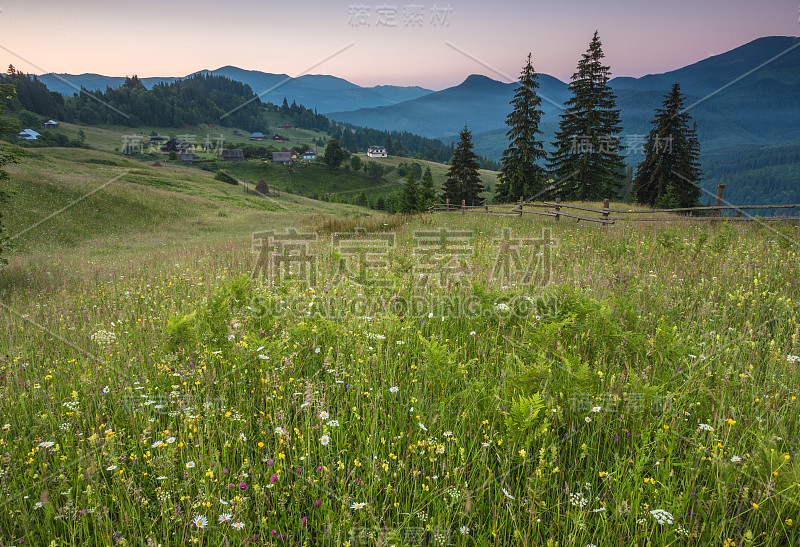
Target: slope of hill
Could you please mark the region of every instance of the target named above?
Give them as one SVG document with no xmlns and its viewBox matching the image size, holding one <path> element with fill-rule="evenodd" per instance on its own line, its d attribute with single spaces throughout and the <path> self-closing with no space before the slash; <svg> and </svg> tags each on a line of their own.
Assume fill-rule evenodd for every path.
<svg viewBox="0 0 800 547">
<path fill-rule="evenodd" d="M 298 214 L 329 214 L 358 217 L 368 211 L 351 205 L 320 202 L 296 195 L 282 193 L 279 198 L 271 199 L 243 193 L 243 188 L 214 180 L 213 173 L 165 161 L 163 167 L 152 167 L 149 163 L 95 150 L 49 148 L 30 151 L 22 162 L 7 168 L 11 176 L 7 186 L 12 198 L 4 209 L 4 235 L 10 236 L 16 253 L 36 249 L 51 249 L 59 251 L 103 237 L 118 236 L 123 240 L 131 234 L 169 234 L 170 238 L 192 237 L 199 232 L 206 237 L 229 237 L 233 232 L 243 238 L 272 215 L 284 214 L 296 219 Z M 63 208 L 59 214 L 49 217 Z"/>
<path fill-rule="evenodd" d="M 222 76 L 239 81 L 250 86 L 254 93 L 259 94 L 262 101 L 281 105 L 284 98 L 316 109 L 322 113 L 338 110 L 345 110 L 394 104 L 402 101 L 411 100 L 432 92 L 417 86 L 404 87 L 398 86 L 389 86 L 361 87 L 341 78 L 325 75 L 305 75 L 293 78 L 288 75 L 241 69 L 233 66 L 226 66 L 213 70 L 202 70 L 198 73 Z M 39 80 L 45 84 L 49 90 L 70 96 L 84 88 L 91 91 L 98 90 L 105 91 L 108 86 L 115 89 L 124 83 L 126 77 L 113 77 L 94 74 L 85 74 L 77 75 L 52 73 L 38 76 Z M 171 83 L 179 79 L 189 78 L 191 74 L 183 77 L 160 77 L 140 78 L 147 90 L 160 83 Z"/>
<path fill-rule="evenodd" d="M 764 66 L 746 77 L 749 82 L 772 79 L 788 84 L 800 84 L 800 37 L 772 36 L 759 38 L 727 52 L 710 57 L 682 68 L 661 74 L 651 74 L 638 78 L 618 77 L 611 80 L 611 85 L 616 89 L 628 89 L 640 91 L 651 90 L 662 91 L 669 88 L 676 81 L 681 82 L 682 86 L 697 94 L 706 94 L 714 92 L 757 67 Z"/>
</svg>

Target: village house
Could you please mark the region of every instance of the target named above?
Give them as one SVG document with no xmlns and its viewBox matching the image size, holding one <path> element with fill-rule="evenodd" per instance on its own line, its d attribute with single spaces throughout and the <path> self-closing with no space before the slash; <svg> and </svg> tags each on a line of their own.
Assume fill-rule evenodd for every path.
<svg viewBox="0 0 800 547">
<path fill-rule="evenodd" d="M 275 134 L 272 140 L 275 142 L 282 142 L 282 136 L 278 135 L 280 134 Z"/>
<path fill-rule="evenodd" d="M 386 147 L 380 146 L 370 146 L 367 150 L 367 156 L 372 158 L 379 157 L 387 157 Z"/>
<path fill-rule="evenodd" d="M 272 161 L 275 163 L 282 163 L 286 165 L 292 165 L 292 155 L 291 151 L 284 151 L 282 152 L 272 152 Z"/>
<path fill-rule="evenodd" d="M 303 153 L 303 161 L 315 161 L 317 158 L 317 153 L 315 149 L 311 148 L 310 148 Z"/>
<path fill-rule="evenodd" d="M 183 141 L 179 141 L 173 137 L 166 142 L 161 148 L 161 154 L 167 154 L 173 151 L 177 153 L 186 153 L 189 149 L 189 145 Z"/>
<path fill-rule="evenodd" d="M 241 161 L 245 160 L 242 149 L 223 149 L 221 155 L 221 156 L 224 161 Z"/>
<path fill-rule="evenodd" d="M 31 129 L 26 129 L 17 134 L 17 137 L 29 141 L 36 140 L 40 135 L 39 133 Z"/>
<path fill-rule="evenodd" d="M 188 163 L 192 163 L 195 158 L 197 157 L 193 151 L 183 150 L 185 151 L 177 152 L 178 160 L 179 158 L 183 162 Z"/>
<path fill-rule="evenodd" d="M 58 122 L 53 120 L 49 120 L 49 121 L 43 123 L 44 128 L 56 128 L 60 127 Z"/>
<path fill-rule="evenodd" d="M 255 132 L 251 134 L 250 139 L 251 140 L 256 140 L 260 141 L 264 139 L 265 137 L 263 133 L 259 132 Z"/>
</svg>

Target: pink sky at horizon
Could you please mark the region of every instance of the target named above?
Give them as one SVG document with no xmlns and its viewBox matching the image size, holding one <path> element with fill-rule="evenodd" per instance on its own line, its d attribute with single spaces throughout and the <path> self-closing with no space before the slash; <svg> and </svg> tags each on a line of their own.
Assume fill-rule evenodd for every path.
<svg viewBox="0 0 800 547">
<path fill-rule="evenodd" d="M 253 0 L 240 0 L 221 5 L 203 0 L 187 4 L 142 0 L 137 3 L 91 0 L 0 0 L 0 62 L 26 72 L 94 73 L 112 76 L 183 76 L 200 70 L 232 65 L 244 69 L 287 74 L 331 74 L 361 85 L 417 85 L 437 90 L 459 84 L 470 74 L 482 74 L 501 81 L 515 80 L 529 50 L 536 70 L 568 82 L 595 29 L 599 30 L 607 60 L 614 76 L 639 76 L 673 70 L 726 51 L 766 35 L 798 36 L 798 0 L 707 0 L 704 4 L 682 0 L 666 4 L 626 0 L 613 0 L 601 3 L 577 0 L 550 5 L 504 0 L 488 5 L 477 0 L 400 3 L 381 2 L 270 4 Z"/>
</svg>

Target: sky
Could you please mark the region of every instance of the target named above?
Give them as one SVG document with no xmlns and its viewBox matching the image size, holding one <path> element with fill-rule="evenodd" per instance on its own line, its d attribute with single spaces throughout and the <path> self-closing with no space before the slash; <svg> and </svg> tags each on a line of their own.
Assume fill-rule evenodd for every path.
<svg viewBox="0 0 800 547">
<path fill-rule="evenodd" d="M 181 2 L 158 0 L 0 0 L 0 62 L 28 73 L 95 73 L 113 76 L 182 76 L 201 70 L 231 65 L 246 69 L 299 76 L 305 74 L 331 74 L 361 85 L 416 85 L 437 90 L 460 84 L 469 74 L 482 74 L 507 83 L 516 79 L 529 51 L 536 71 L 568 81 L 596 29 L 613 76 L 638 76 L 672 70 L 729 50 L 762 36 L 798 36 L 800 32 L 800 0 L 568 0 L 554 1 L 466 0 L 340 1 L 200 0 Z"/>
</svg>

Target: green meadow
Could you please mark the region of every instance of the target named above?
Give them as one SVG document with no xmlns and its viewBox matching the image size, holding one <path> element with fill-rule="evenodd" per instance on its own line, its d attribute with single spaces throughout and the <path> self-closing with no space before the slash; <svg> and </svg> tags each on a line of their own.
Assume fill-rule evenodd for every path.
<svg viewBox="0 0 800 547">
<path fill-rule="evenodd" d="M 162 168 L 114 154 L 112 137 L 87 128 L 87 139 L 107 139 L 107 150 L 37 149 L 10 169 L 12 197 L 2 221 L 13 246 L 0 273 L 0 545 L 315 545 L 779 546 L 800 544 L 800 371 L 800 228 L 789 223 L 622 222 L 606 227 L 530 215 L 520 218 L 457 213 L 400 217 L 285 193 L 273 198 L 254 197 L 200 169 L 167 163 Z M 318 173 L 328 184 L 349 184 Z"/>
</svg>

